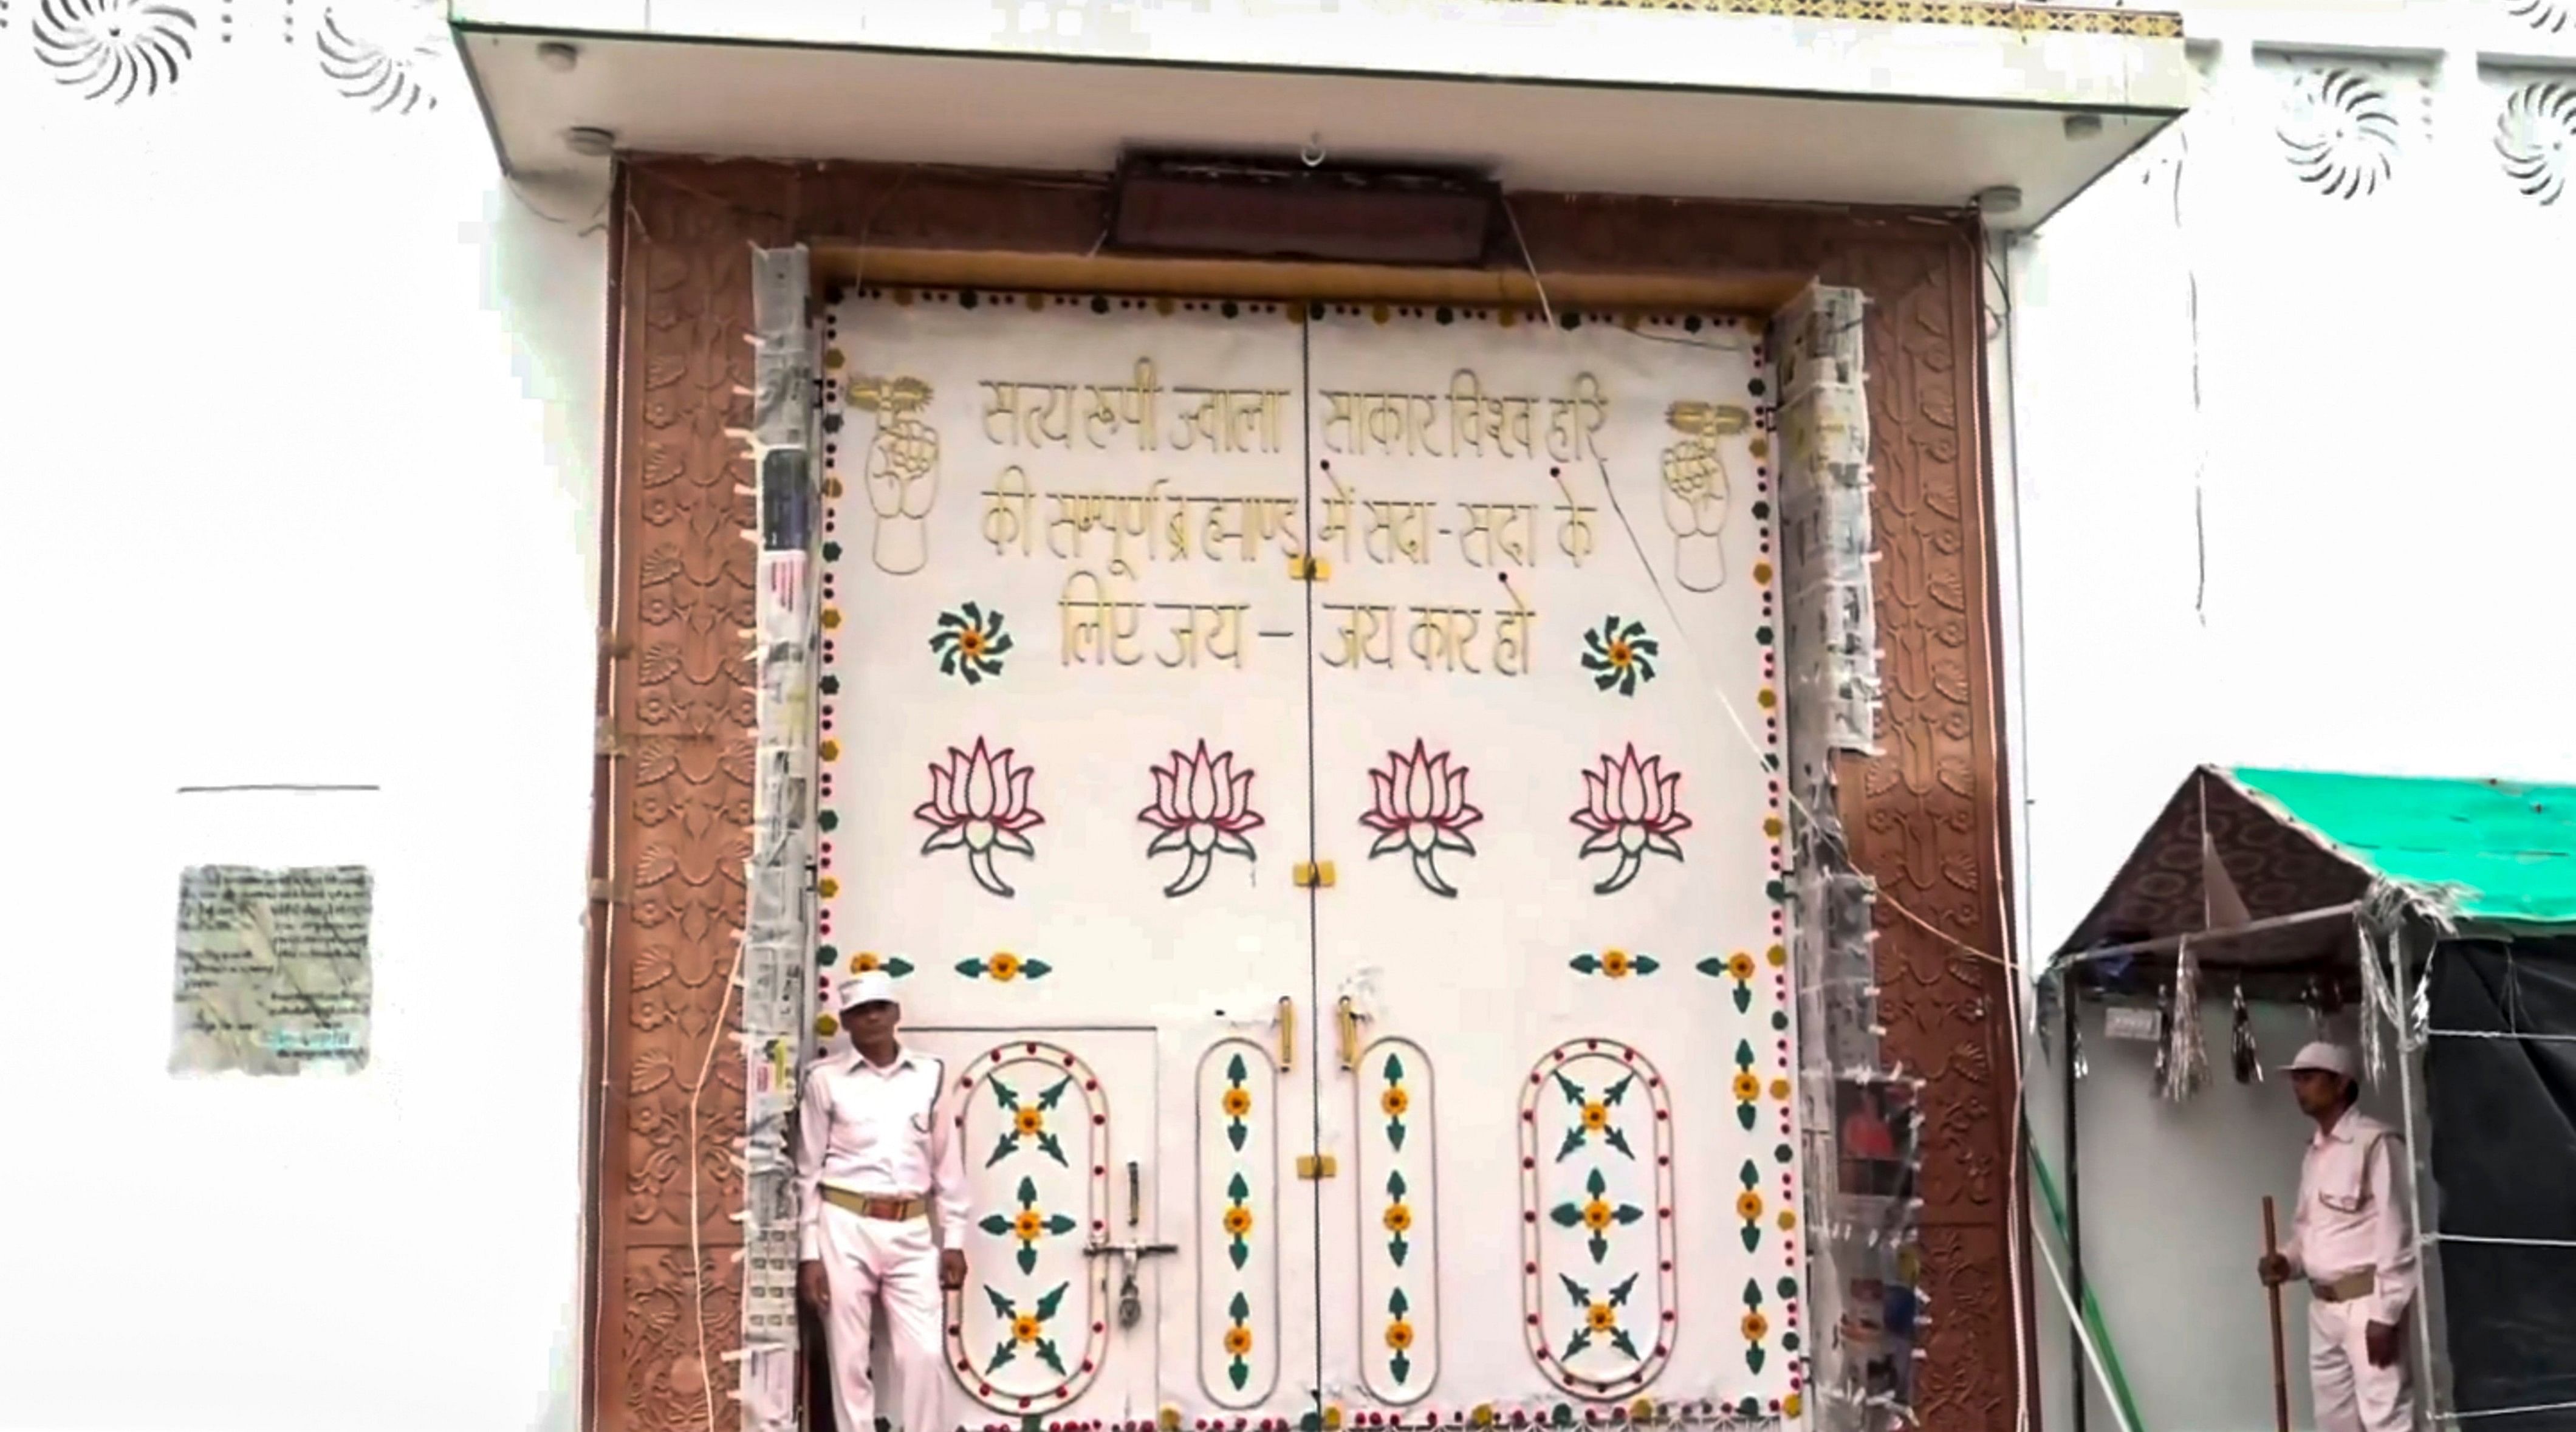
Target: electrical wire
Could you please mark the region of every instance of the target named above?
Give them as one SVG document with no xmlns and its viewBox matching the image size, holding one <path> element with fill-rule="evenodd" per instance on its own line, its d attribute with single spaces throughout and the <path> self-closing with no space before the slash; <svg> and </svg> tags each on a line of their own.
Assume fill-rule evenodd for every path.
<svg viewBox="0 0 2576 1432">
<path fill-rule="evenodd" d="M 688 1108 L 690 1181 L 689 1186 L 689 1239 L 691 1275 L 694 1293 L 696 1336 L 701 1372 L 706 1432 L 719 1432 L 715 1415 L 713 1361 L 708 1348 L 702 1244 L 701 1188 L 702 1176 L 699 1141 L 699 1102 L 711 1073 L 716 1050 L 724 1042 L 733 989 L 739 974 L 743 945 L 739 940 L 723 984 L 719 1007 L 709 1029 L 701 1070 L 691 1090 Z"/>
<path fill-rule="evenodd" d="M 2194 611 L 2197 622 L 2206 629 L 2206 599 L 2208 568 L 2205 510 L 2205 489 L 2209 449 L 2203 399 L 2199 285 L 2188 232 L 2184 225 L 2182 199 L 2184 174 L 2189 155 L 2188 118 L 2174 124 L 2178 153 L 2174 164 L 2171 191 L 2172 227 L 2182 252 L 2185 277 L 2194 443 L 2193 498 L 2196 568 Z"/>
</svg>

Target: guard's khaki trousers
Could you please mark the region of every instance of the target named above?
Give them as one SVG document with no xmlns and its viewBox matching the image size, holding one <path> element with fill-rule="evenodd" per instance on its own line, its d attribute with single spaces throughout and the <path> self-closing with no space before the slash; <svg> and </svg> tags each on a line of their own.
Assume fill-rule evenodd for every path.
<svg viewBox="0 0 2576 1432">
<path fill-rule="evenodd" d="M 2369 1365 L 2365 1333 L 2373 1300 L 2365 1297 L 2339 1303 L 2312 1298 L 2310 1305 L 2312 1399 L 2316 1432 L 2408 1432 L 2413 1423 L 2413 1400 L 2405 1342 L 2401 1339 L 2398 1359 L 2385 1369 Z"/>
<path fill-rule="evenodd" d="M 889 1318 L 894 1371 L 902 1384 L 901 1416 L 894 1424 L 899 1432 L 952 1432 L 943 1408 L 947 1376 L 942 1345 L 942 1293 L 938 1280 L 939 1254 L 926 1216 L 900 1221 L 870 1219 L 828 1202 L 820 1211 L 820 1230 L 829 1297 L 826 1324 L 839 1432 L 875 1432 L 876 1398 L 871 1376 L 871 1333 L 880 1304 Z"/>
</svg>

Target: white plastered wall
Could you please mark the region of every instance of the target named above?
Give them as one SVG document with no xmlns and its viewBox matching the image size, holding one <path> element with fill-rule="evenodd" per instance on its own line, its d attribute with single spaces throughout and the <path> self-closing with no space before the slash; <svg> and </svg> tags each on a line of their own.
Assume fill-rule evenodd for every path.
<svg viewBox="0 0 2576 1432">
<path fill-rule="evenodd" d="M 600 190 L 507 192 L 452 55 L 408 50 L 361 6 L 335 7 L 344 35 L 421 86 L 363 60 L 325 72 L 321 5 L 193 4 L 183 39 L 123 100 L 55 82 L 34 4 L 0 6 L 0 607 L 9 613 L 0 748 L 10 753 L 0 968 L 0 1429 L 568 1429 L 577 1426 L 582 976 L 605 281 Z M 176 1080 L 166 1074 L 177 870 L 191 861 L 368 861 L 376 871 L 373 1064 L 354 1078 Z M 375 793 L 176 795 L 180 786 L 284 782 L 373 784 Z"/>
<path fill-rule="evenodd" d="M 2561 0 L 2322 1 L 2301 6 L 2184 5 L 2209 90 L 2195 114 L 2042 227 L 1996 253 L 2011 302 L 2010 345 L 1995 344 L 1997 481 L 2011 514 L 2004 554 L 2019 929 L 2025 954 L 2044 954 L 2075 925 L 2188 769 L 2199 762 L 2576 780 L 2576 646 L 2552 636 L 2567 611 L 2566 534 L 2576 517 L 2576 452 L 2555 431 L 2571 400 L 2567 343 L 2576 317 L 2576 136 L 2554 161 L 2572 187 L 2551 206 L 2521 194 L 2505 173 L 2498 122 L 2510 93 L 2531 82 L 2576 86 L 2576 6 Z M 2152 1098 L 2144 1047 L 2105 1045 L 2095 1013 L 2082 1101 L 2086 1268 L 2137 1397 L 2144 1432 L 2250 1432 L 2272 1422 L 2265 1304 L 2250 1278 L 2263 1193 L 2290 1201 L 2303 1127 L 2277 1083 L 2246 1091 L 2225 1081 L 2226 1011 L 2213 1004 L 2208 1029 L 2219 1085 L 2179 1108 Z M 2350 199 L 2301 178 L 2283 136 L 2292 89 L 2334 66 L 2365 76 L 2399 120 L 2384 183 Z M 2039 1273 L 2045 1425 L 2068 1428 L 2066 1319 Z M 2037 1140 L 2062 1178 L 2055 1067 L 2033 1062 Z M 2307 1426 L 2302 1308 L 2290 1303 L 2294 1426 Z M 2277 1059 L 2307 1033 L 2303 1014 L 2260 1023 L 2264 1052 Z M 2089 1428 L 2118 1426 L 2097 1393 Z"/>
</svg>

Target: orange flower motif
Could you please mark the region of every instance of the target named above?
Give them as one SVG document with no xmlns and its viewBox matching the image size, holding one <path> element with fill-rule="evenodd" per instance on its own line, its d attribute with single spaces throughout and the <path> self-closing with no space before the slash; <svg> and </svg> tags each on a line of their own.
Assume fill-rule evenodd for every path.
<svg viewBox="0 0 2576 1432">
<path fill-rule="evenodd" d="M 1252 1349 L 1254 1340 L 1252 1332 L 1248 1327 L 1235 1326 L 1229 1328 L 1224 1335 L 1224 1347 L 1227 1353 L 1236 1357 L 1246 1356 Z"/>
<path fill-rule="evenodd" d="M 1749 953 L 1739 951 L 1732 955 L 1727 962 L 1727 973 L 1736 980 L 1743 981 L 1751 979 L 1756 972 L 1756 963 Z"/>
<path fill-rule="evenodd" d="M 883 967 L 883 960 L 876 952 L 861 952 L 852 959 L 850 968 L 855 973 L 864 973 L 878 971 Z"/>
<path fill-rule="evenodd" d="M 1609 1113 L 1606 1105 L 1598 1100 L 1584 1103 L 1581 1113 L 1581 1123 L 1584 1130 L 1590 1133 L 1599 1133 L 1609 1126 Z"/>
<path fill-rule="evenodd" d="M 1759 1218 L 1764 1208 L 1763 1200 L 1757 1192 L 1747 1190 L 1738 1196 L 1735 1206 L 1738 1217 L 1748 1222 Z"/>
<path fill-rule="evenodd" d="M 1615 1210 L 1605 1201 L 1596 1199 L 1584 1205 L 1581 1211 L 1581 1221 L 1589 1229 L 1598 1233 L 1610 1227 L 1615 1217 Z"/>
<path fill-rule="evenodd" d="M 1400 1201 L 1390 1205 L 1382 1214 L 1382 1225 L 1391 1233 L 1400 1235 L 1408 1231 L 1412 1224 L 1412 1216 L 1408 1206 Z"/>
<path fill-rule="evenodd" d="M 1018 1212 L 1013 1221 L 1013 1230 L 1016 1236 L 1024 1242 L 1034 1243 L 1045 1231 L 1045 1220 L 1041 1212 L 1032 1207 Z"/>
<path fill-rule="evenodd" d="M 1755 1310 L 1746 1312 L 1741 1324 L 1741 1332 L 1748 1342 L 1760 1342 L 1769 1333 L 1767 1320 L 1761 1312 Z"/>
<path fill-rule="evenodd" d="M 1044 1111 L 1034 1106 L 1023 1106 L 1015 1111 L 1015 1129 L 1020 1136 L 1027 1137 L 1035 1136 L 1043 1132 L 1045 1127 Z"/>
<path fill-rule="evenodd" d="M 1022 1343 L 1034 1343 L 1043 1331 L 1040 1320 L 1034 1316 L 1022 1313 L 1012 1318 L 1012 1335 L 1015 1341 Z"/>
<path fill-rule="evenodd" d="M 988 976 L 997 982 L 1008 982 L 1017 978 L 1022 971 L 1023 963 L 1019 956 L 1006 951 L 996 953 L 985 963 Z"/>
<path fill-rule="evenodd" d="M 1742 1102 L 1750 1102 L 1759 1098 L 1762 1092 L 1762 1085 L 1760 1079 L 1749 1071 L 1740 1071 L 1732 1080 L 1732 1090 L 1736 1098 Z"/>
<path fill-rule="evenodd" d="M 1400 1118 L 1409 1110 L 1409 1095 L 1402 1087 L 1388 1087 L 1381 1096 L 1381 1109 L 1389 1118 Z"/>
<path fill-rule="evenodd" d="M 1249 1091 L 1239 1088 L 1228 1088 L 1221 1098 L 1221 1106 L 1225 1114 L 1233 1118 L 1242 1118 L 1252 1110 L 1253 1100 Z"/>
<path fill-rule="evenodd" d="M 1601 956 L 1601 972 L 1609 978 L 1618 979 L 1627 977 L 1632 973 L 1634 966 L 1633 958 L 1624 950 L 1608 949 Z"/>
<path fill-rule="evenodd" d="M 1408 1350 L 1414 1343 L 1414 1330 L 1408 1321 L 1398 1319 L 1389 1324 L 1385 1333 L 1385 1344 L 1393 1351 L 1402 1352 Z"/>
<path fill-rule="evenodd" d="M 1617 1327 L 1617 1309 L 1607 1302 L 1596 1302 L 1589 1305 L 1586 1311 L 1587 1327 L 1595 1333 L 1608 1333 Z"/>
<path fill-rule="evenodd" d="M 1248 1234 L 1254 1224 L 1254 1215 L 1250 1209 L 1239 1205 L 1228 1208 L 1222 1216 L 1221 1225 L 1229 1235 L 1240 1237 Z"/>
</svg>

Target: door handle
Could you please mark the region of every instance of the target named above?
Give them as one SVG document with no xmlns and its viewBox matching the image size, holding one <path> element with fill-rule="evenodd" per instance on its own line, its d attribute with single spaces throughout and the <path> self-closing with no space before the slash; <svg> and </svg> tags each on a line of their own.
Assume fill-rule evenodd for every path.
<svg viewBox="0 0 2576 1432">
<path fill-rule="evenodd" d="M 1337 1002 L 1337 1019 L 1339 1027 L 1340 1065 L 1345 1072 L 1357 1069 L 1360 1052 L 1359 1025 L 1365 1017 L 1358 1013 L 1350 996 L 1344 995 Z"/>
<path fill-rule="evenodd" d="M 1279 1031 L 1278 1067 L 1281 1073 L 1291 1072 L 1294 1068 L 1296 1032 L 1296 1012 L 1292 997 L 1282 995 L 1277 1002 L 1277 1023 Z"/>
</svg>

